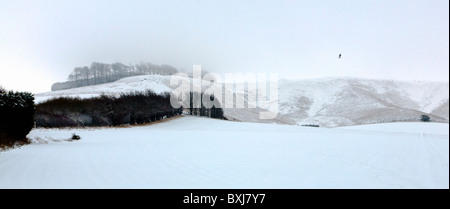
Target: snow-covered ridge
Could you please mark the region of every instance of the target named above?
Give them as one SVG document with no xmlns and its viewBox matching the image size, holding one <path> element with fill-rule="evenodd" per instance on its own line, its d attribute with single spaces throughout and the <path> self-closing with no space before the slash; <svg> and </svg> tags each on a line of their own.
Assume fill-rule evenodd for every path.
<svg viewBox="0 0 450 209">
<path fill-rule="evenodd" d="M 272 120 L 259 120 L 259 113 L 263 109 L 225 109 L 225 115 L 231 119 L 239 121 L 270 123 L 293 124 L 301 125 L 306 124 L 315 124 L 325 127 L 343 126 L 398 121 L 410 121 L 417 120 L 421 114 L 429 114 L 434 121 L 449 122 L 449 82 L 403 81 L 381 80 L 350 78 L 325 78 L 323 79 L 299 80 L 279 80 L 279 116 Z M 38 103 L 54 97 L 79 97 L 84 98 L 98 96 L 102 94 L 108 94 L 117 95 L 124 92 L 152 90 L 157 93 L 170 92 L 170 76 L 148 75 L 125 78 L 111 83 L 37 94 L 35 99 Z M 248 89 L 249 93 L 257 89 Z M 224 90 L 233 91 L 228 89 Z"/>
<path fill-rule="evenodd" d="M 170 92 L 171 88 L 167 87 L 169 86 L 170 76 L 152 75 L 147 76 L 141 76 L 129 77 L 121 79 L 115 82 L 88 86 L 64 90 L 47 92 L 43 93 L 39 93 L 35 95 L 36 99 L 36 103 L 40 103 L 52 98 L 59 97 L 73 97 L 88 98 L 95 97 L 99 96 L 103 94 L 113 95 L 117 95 L 121 93 L 137 91 L 144 91 L 149 89 L 159 94 L 165 92 Z"/>
<path fill-rule="evenodd" d="M 449 86 L 448 82 L 430 82 L 408 81 L 409 82 L 345 78 L 347 79 L 331 79 L 296 81 L 286 81 L 280 82 L 280 112 L 286 115 L 293 115 L 292 118 L 300 124 L 318 124 L 326 126 L 357 125 L 357 124 L 412 120 L 416 119 L 422 114 L 431 114 L 434 119 L 447 122 L 449 118 L 448 114 Z"/>
</svg>

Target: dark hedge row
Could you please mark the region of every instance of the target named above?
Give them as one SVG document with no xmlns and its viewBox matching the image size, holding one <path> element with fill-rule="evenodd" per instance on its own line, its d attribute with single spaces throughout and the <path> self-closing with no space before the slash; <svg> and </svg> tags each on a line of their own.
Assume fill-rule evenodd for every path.
<svg viewBox="0 0 450 209">
<path fill-rule="evenodd" d="M 128 124 L 132 125 L 137 124 L 142 124 L 151 122 L 181 114 L 183 111 L 183 107 L 177 108 L 172 107 L 170 101 L 170 94 L 158 95 L 151 91 L 145 92 L 138 92 L 122 94 L 118 97 L 110 96 L 103 96 L 95 98 L 84 99 L 76 98 L 56 98 L 37 105 L 35 117 L 37 127 L 58 127 L 113 126 Z M 203 106 L 202 113 L 209 113 L 199 115 L 217 118 L 223 118 L 223 112 L 221 108 L 212 108 L 205 111 Z"/>
<path fill-rule="evenodd" d="M 76 67 L 73 71 L 68 77 L 69 81 L 65 82 L 60 82 L 52 84 L 52 91 L 67 89 L 85 86 L 107 83 L 116 81 L 122 78 L 141 75 L 172 75 L 179 72 L 176 68 L 169 65 L 155 65 L 151 63 L 142 63 L 135 65 L 126 65 L 121 63 L 117 63 L 109 64 L 97 62 L 93 62 L 90 67 L 86 66 L 82 67 Z"/>
<path fill-rule="evenodd" d="M 0 145 L 12 145 L 16 142 L 25 142 L 27 141 L 26 137 L 27 135 L 33 127 L 34 123 L 33 116 L 35 112 L 34 100 L 34 96 L 30 93 L 26 92 L 19 92 L 7 91 L 0 88 Z"/>
<path fill-rule="evenodd" d="M 95 98 L 84 99 L 76 98 L 57 98 L 37 105 L 35 118 L 37 127 L 70 127 L 93 126 L 114 126 L 126 124 L 141 124 L 159 120 L 166 117 L 171 117 L 182 113 L 182 108 L 176 109 L 171 107 L 169 94 L 159 95 L 147 90 L 147 92 L 138 92 L 123 94 L 119 97 L 107 96 L 103 96 Z"/>
</svg>

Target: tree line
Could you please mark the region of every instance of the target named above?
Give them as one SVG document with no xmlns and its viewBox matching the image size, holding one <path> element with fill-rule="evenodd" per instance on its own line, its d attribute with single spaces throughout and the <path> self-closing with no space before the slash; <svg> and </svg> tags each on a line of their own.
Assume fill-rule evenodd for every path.
<svg viewBox="0 0 450 209">
<path fill-rule="evenodd" d="M 79 98 L 56 98 L 37 105 L 35 117 L 37 127 L 45 127 L 49 128 L 60 127 L 89 127 L 110 126 L 127 125 L 142 124 L 160 120 L 165 118 L 169 118 L 183 113 L 183 106 L 176 108 L 172 107 L 170 100 L 170 93 L 159 95 L 149 90 L 145 92 L 136 92 L 124 93 L 117 97 L 105 95 L 99 97 L 83 99 Z M 223 118 L 223 109 L 214 107 L 210 108 L 203 107 L 196 111 L 191 111 L 192 115 L 197 115 L 218 118 Z"/>
<path fill-rule="evenodd" d="M 223 116 L 224 112 L 219 103 L 216 99 L 215 101 L 215 96 L 213 95 L 206 94 L 202 92 L 197 92 L 189 91 L 191 92 L 187 92 L 184 98 L 183 103 L 187 107 L 188 113 L 188 114 L 198 116 L 204 116 L 212 118 L 223 119 L 227 119 Z"/>
<path fill-rule="evenodd" d="M 53 84 L 52 89 L 53 91 L 58 90 L 73 88 L 91 85 L 94 85 L 116 81 L 122 78 L 134 76 L 145 75 L 172 75 L 179 72 L 175 67 L 168 65 L 157 65 L 150 63 L 142 63 L 135 65 L 126 65 L 119 62 L 110 64 L 98 62 L 94 62 L 89 66 L 76 67 L 70 74 L 67 82 Z"/>
<path fill-rule="evenodd" d="M 82 98 L 56 98 L 37 105 L 35 117 L 37 127 L 82 127 L 115 126 L 127 124 L 133 125 L 147 123 L 181 114 L 183 110 L 180 108 L 176 109 L 171 107 L 169 94 L 158 95 L 150 90 L 145 92 L 138 92 L 122 93 L 119 97 L 104 95 L 94 98 L 80 99 Z"/>
<path fill-rule="evenodd" d="M 226 119 L 223 114 L 223 110 L 219 105 L 215 103 L 214 96 L 202 93 L 192 92 L 187 93 L 186 98 L 190 99 L 185 108 L 182 105 L 178 108 L 174 108 L 171 104 L 169 93 L 160 95 L 151 91 L 123 93 L 119 97 L 104 95 L 99 97 L 83 99 L 79 98 L 57 98 L 35 105 L 34 102 L 34 96 L 28 92 L 21 92 L 7 91 L 0 87 L 0 147 L 7 146 L 11 146 L 18 142 L 21 143 L 27 143 L 29 139 L 25 138 L 34 126 L 39 127 L 51 128 L 60 127 L 84 127 L 115 126 L 127 124 L 143 124 L 182 114 L 184 111 L 191 115 L 201 116 L 222 119 Z M 183 101 L 178 101 L 182 104 Z"/>
</svg>

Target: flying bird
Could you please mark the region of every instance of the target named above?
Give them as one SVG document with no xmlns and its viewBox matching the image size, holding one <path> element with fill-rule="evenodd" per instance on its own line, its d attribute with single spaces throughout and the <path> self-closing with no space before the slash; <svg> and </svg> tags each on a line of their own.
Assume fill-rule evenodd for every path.
<svg viewBox="0 0 450 209">
<path fill-rule="evenodd" d="M 341 59 L 341 54 L 339 54 L 338 59 Z"/>
</svg>

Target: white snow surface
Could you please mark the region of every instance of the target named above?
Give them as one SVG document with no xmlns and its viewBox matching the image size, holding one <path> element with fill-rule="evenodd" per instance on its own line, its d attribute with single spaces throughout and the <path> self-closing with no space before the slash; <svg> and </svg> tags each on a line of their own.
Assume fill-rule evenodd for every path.
<svg viewBox="0 0 450 209">
<path fill-rule="evenodd" d="M 165 122 L 141 127 L 86 129 L 35 129 L 28 135 L 36 142 L 19 148 L 0 152 L 0 188 L 444 188 L 449 189 L 449 125 L 442 123 L 399 123 L 357 126 L 341 128 L 314 128 L 284 125 L 234 122 L 187 116 Z M 66 141 L 75 132 L 83 138 L 78 141 Z"/>
</svg>

